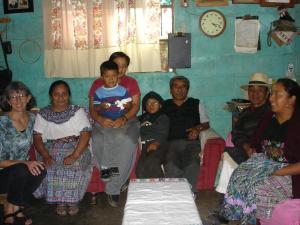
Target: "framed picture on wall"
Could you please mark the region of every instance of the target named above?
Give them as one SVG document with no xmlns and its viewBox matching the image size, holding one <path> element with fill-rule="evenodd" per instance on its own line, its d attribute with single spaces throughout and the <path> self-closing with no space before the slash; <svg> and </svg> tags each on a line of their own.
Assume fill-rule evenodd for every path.
<svg viewBox="0 0 300 225">
<path fill-rule="evenodd" d="M 260 5 L 264 7 L 279 7 L 290 8 L 294 7 L 295 1 L 296 0 L 260 0 Z"/>
<path fill-rule="evenodd" d="M 195 0 L 196 6 L 200 7 L 215 6 L 227 6 L 228 4 L 228 0 Z"/>
<path fill-rule="evenodd" d="M 235 4 L 259 4 L 260 2 L 260 0 L 232 0 L 232 3 Z"/>
<path fill-rule="evenodd" d="M 5 14 L 16 13 L 33 12 L 33 0 L 3 0 L 4 15 Z"/>
</svg>

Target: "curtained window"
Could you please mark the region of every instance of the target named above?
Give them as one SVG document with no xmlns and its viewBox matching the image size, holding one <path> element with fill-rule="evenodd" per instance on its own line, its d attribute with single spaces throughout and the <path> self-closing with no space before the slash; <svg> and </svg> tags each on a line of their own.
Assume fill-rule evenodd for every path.
<svg viewBox="0 0 300 225">
<path fill-rule="evenodd" d="M 172 18 L 168 18 L 168 15 L 172 17 L 172 0 L 166 1 L 170 4 L 163 4 L 162 8 L 160 0 L 48 0 L 43 2 L 44 33 L 45 39 L 45 73 L 47 77 L 92 77 L 99 76 L 99 67 L 102 62 L 108 59 L 111 53 L 117 51 L 123 51 L 130 56 L 132 62 L 129 68 L 129 72 L 150 72 L 161 71 L 164 54 L 160 51 L 162 44 L 161 40 L 167 33 L 172 32 Z M 164 9 L 167 5 L 171 9 Z"/>
</svg>

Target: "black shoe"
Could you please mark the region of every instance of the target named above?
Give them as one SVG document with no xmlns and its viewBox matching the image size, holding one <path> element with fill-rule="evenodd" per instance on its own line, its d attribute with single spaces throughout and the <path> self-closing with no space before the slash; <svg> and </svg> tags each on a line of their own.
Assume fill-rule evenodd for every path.
<svg viewBox="0 0 300 225">
<path fill-rule="evenodd" d="M 119 199 L 120 195 L 112 195 L 108 194 L 107 196 L 108 198 L 108 202 L 110 206 L 115 207 L 119 207 Z"/>
<path fill-rule="evenodd" d="M 228 224 L 229 222 L 229 220 L 228 220 L 224 217 L 221 215 L 217 215 L 218 220 L 223 224 Z"/>
<path fill-rule="evenodd" d="M 220 214 L 218 210 L 213 210 L 215 211 L 209 212 L 209 213 L 208 217 L 207 217 L 211 223 L 215 225 L 224 224 L 228 224 L 229 222 L 226 218 L 221 215 Z"/>
<path fill-rule="evenodd" d="M 109 169 L 103 169 L 105 170 L 101 170 L 101 179 L 103 182 L 107 182 L 111 181 L 111 170 Z"/>
<path fill-rule="evenodd" d="M 121 192 L 123 192 L 127 190 L 129 185 L 130 181 L 128 178 L 127 181 L 123 184 L 121 188 Z"/>
</svg>

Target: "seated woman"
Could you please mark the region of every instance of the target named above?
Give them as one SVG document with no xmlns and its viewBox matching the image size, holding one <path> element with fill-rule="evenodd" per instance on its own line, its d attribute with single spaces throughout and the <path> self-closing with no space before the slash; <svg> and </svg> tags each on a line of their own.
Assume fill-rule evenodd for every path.
<svg viewBox="0 0 300 225">
<path fill-rule="evenodd" d="M 91 172 L 91 154 L 87 147 L 91 131 L 91 126 L 84 109 L 76 105 L 70 105 L 71 90 L 69 86 L 65 81 L 59 80 L 52 83 L 49 90 L 49 94 L 51 101 L 51 105 L 41 109 L 37 116 L 34 127 L 34 143 L 40 159 L 44 162 L 47 167 L 47 175 L 39 188 L 33 193 L 37 198 L 45 197 L 47 202 L 57 204 L 56 210 L 57 214 L 63 216 L 68 214 L 73 216 L 79 212 L 78 204 L 83 197 L 89 181 Z"/>
<path fill-rule="evenodd" d="M 291 198 L 300 198 L 300 156 L 299 152 L 300 140 L 298 136 L 300 129 L 300 88 L 298 84 L 292 80 L 288 79 L 279 79 L 272 88 L 272 92 L 270 99 L 272 112 L 266 113 L 259 125 L 255 133 L 249 152 L 251 156 L 246 162 L 241 163 L 237 169 L 232 174 L 225 197 L 222 210 L 222 215 L 229 220 L 240 220 L 241 224 L 256 224 L 256 217 L 262 220 L 268 220 L 272 213 L 273 207 L 278 203 L 283 200 Z"/>
<path fill-rule="evenodd" d="M 139 178 L 161 178 L 165 176 L 162 170 L 161 166 L 164 161 L 165 155 L 167 148 L 167 142 L 169 127 L 169 118 L 163 113 L 161 109 L 163 102 L 163 100 L 160 95 L 152 91 L 145 95 L 142 101 L 142 105 L 144 113 L 139 117 L 140 125 L 140 134 L 141 138 L 142 148 L 141 158 L 139 159 L 136 171 L 136 176 Z"/>
<path fill-rule="evenodd" d="M 28 225 L 32 223 L 31 219 L 26 218 L 26 217 L 22 211 L 25 200 L 40 184 L 45 176 L 46 172 L 43 162 L 33 161 L 27 161 L 28 159 L 29 151 L 32 145 L 32 138 L 35 115 L 27 111 L 33 107 L 35 103 L 35 100 L 30 91 L 23 83 L 15 81 L 10 83 L 6 88 L 2 97 L 1 107 L 5 113 L 4 115 L 0 117 L 0 194 L 7 194 L 7 201 L 4 206 L 4 224 L 8 225 L 9 224 Z"/>
<path fill-rule="evenodd" d="M 242 162 L 246 161 L 249 157 L 248 152 L 250 140 L 258 123 L 262 117 L 270 108 L 268 100 L 269 94 L 269 89 L 268 78 L 266 74 L 260 73 L 254 73 L 251 77 L 247 85 L 243 85 L 240 87 L 248 92 L 248 98 L 251 104 L 251 105 L 239 114 L 231 133 L 234 147 L 226 147 L 225 150 L 229 156 L 223 157 L 223 163 L 219 181 L 216 190 L 221 193 L 225 193 L 226 191 L 229 179 L 233 170 L 236 166 Z"/>
</svg>

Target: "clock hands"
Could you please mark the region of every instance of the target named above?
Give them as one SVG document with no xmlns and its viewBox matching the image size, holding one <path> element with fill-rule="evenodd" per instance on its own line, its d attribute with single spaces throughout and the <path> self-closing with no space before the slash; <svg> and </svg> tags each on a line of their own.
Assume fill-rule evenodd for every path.
<svg viewBox="0 0 300 225">
<path fill-rule="evenodd" d="M 211 24 L 215 27 L 221 28 L 222 27 L 218 24 L 214 23 Z"/>
</svg>

